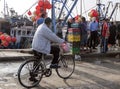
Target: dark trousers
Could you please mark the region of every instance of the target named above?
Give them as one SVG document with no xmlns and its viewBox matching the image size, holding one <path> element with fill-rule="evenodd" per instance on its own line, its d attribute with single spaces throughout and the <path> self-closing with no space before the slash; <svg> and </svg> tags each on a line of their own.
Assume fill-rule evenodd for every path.
<svg viewBox="0 0 120 89">
<path fill-rule="evenodd" d="M 51 48 L 50 54 L 53 54 L 53 57 L 52 64 L 58 63 L 59 54 L 60 50 L 59 46 L 52 45 Z M 34 50 L 33 49 L 34 55 L 36 58 L 36 60 L 37 58 L 39 62 L 39 58 L 40 59 L 42 54 L 41 53 Z"/>
<path fill-rule="evenodd" d="M 93 31 L 91 32 L 90 41 L 90 49 L 91 47 L 95 48 L 96 44 L 97 40 L 96 42 L 97 38 L 97 31 Z"/>
<path fill-rule="evenodd" d="M 102 37 L 102 52 L 105 53 L 108 51 L 108 39 L 105 39 L 105 37 Z"/>
<path fill-rule="evenodd" d="M 53 54 L 54 57 L 52 61 L 52 64 L 58 63 L 59 54 L 60 50 L 59 46 L 51 46 L 51 49 L 50 54 Z"/>
<path fill-rule="evenodd" d="M 60 50 L 59 46 L 51 46 L 51 49 L 50 54 L 54 54 L 52 55 L 54 56 L 52 61 L 51 64 L 59 63 L 58 62 L 59 54 Z M 42 58 L 42 53 L 38 52 L 34 50 L 33 49 L 34 57 L 35 55 L 36 59 L 38 59 L 35 63 L 34 61 L 34 66 L 38 64 L 40 60 L 41 56 Z M 40 68 L 38 67 L 36 70 L 38 70 Z M 32 77 L 34 77 L 33 74 Z"/>
<path fill-rule="evenodd" d="M 58 32 L 57 35 L 58 37 L 63 38 L 62 32 Z"/>
</svg>

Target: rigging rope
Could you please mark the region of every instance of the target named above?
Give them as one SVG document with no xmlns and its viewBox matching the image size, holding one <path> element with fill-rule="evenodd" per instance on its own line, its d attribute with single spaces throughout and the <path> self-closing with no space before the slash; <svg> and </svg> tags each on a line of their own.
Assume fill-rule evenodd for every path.
<svg viewBox="0 0 120 89">
<path fill-rule="evenodd" d="M 86 13 L 92 9 L 96 7 L 96 5 L 91 8 L 83 12 L 82 14 Z"/>
<path fill-rule="evenodd" d="M 32 6 L 25 11 L 22 15 L 24 15 L 26 13 L 34 6 L 39 2 L 37 0 Z"/>
<path fill-rule="evenodd" d="M 76 5 L 76 12 L 78 15 L 78 10 Z"/>
</svg>

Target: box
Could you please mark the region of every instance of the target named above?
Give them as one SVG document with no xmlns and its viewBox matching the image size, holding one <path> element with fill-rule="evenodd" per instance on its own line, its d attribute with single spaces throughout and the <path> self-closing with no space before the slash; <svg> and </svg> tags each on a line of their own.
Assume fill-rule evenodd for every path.
<svg viewBox="0 0 120 89">
<path fill-rule="evenodd" d="M 68 30 L 68 34 L 79 35 L 80 35 L 80 29 L 78 28 L 69 28 Z"/>
<path fill-rule="evenodd" d="M 80 42 L 70 42 L 70 46 L 73 47 L 80 47 Z"/>
<path fill-rule="evenodd" d="M 73 54 L 80 54 L 80 47 L 71 47 L 70 52 Z"/>
<path fill-rule="evenodd" d="M 78 23 L 72 23 L 71 26 L 73 28 L 80 28 L 80 24 Z"/>
<path fill-rule="evenodd" d="M 67 35 L 68 42 L 80 42 L 80 35 L 76 35 L 68 34 L 68 37 Z"/>
</svg>

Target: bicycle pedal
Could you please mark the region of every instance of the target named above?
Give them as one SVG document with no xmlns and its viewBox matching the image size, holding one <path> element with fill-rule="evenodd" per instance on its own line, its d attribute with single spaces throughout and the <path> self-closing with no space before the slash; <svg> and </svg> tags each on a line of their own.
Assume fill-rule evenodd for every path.
<svg viewBox="0 0 120 89">
<path fill-rule="evenodd" d="M 38 80 L 34 77 L 30 77 L 29 80 L 34 82 L 38 82 Z"/>
<path fill-rule="evenodd" d="M 53 69 L 60 68 L 62 67 L 60 66 L 55 64 L 54 66 L 54 64 L 49 67 Z"/>
<path fill-rule="evenodd" d="M 48 77 L 51 76 L 52 72 L 52 70 L 50 68 L 46 70 L 44 74 L 46 76 L 44 77 Z"/>
</svg>

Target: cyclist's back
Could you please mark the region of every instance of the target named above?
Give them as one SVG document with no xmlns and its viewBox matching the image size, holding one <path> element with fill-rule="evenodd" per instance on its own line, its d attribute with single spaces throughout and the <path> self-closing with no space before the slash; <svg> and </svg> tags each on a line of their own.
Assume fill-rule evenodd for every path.
<svg viewBox="0 0 120 89">
<path fill-rule="evenodd" d="M 57 65 L 57 59 L 58 61 L 60 49 L 59 48 L 55 46 L 51 46 L 51 42 L 62 43 L 64 42 L 64 40 L 60 38 L 54 33 L 53 33 L 49 27 L 51 26 L 51 24 L 52 20 L 48 17 L 49 18 L 46 18 L 44 23 L 38 26 L 38 27 L 33 38 L 32 47 L 32 49 L 38 52 L 46 54 L 51 54 L 49 53 L 53 54 L 54 57 L 52 63 L 54 68 L 54 64 L 56 68 L 57 67 L 56 63 Z"/>
</svg>

